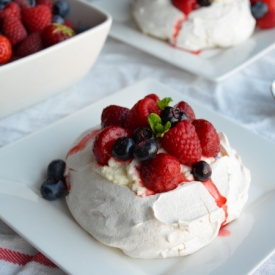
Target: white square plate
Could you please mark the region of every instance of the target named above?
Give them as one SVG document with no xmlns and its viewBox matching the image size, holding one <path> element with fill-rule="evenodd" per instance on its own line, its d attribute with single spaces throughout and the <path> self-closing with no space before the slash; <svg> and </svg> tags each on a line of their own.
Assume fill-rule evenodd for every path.
<svg viewBox="0 0 275 275">
<path fill-rule="evenodd" d="M 151 79 L 147 79 L 101 100 L 89 106 L 84 109 L 14 143 L 0 149 L 0 218 L 65 271 L 70 274 L 80 275 L 97 274 L 145 275 L 206 274 L 248 274 L 256 268 L 269 256 L 273 253 L 275 246 L 275 220 L 274 215 L 275 203 L 274 166 L 275 144 L 263 138 L 219 115 L 206 109 L 195 102 Z M 187 257 L 146 260 L 129 258 L 117 249 L 111 248 L 101 244 L 88 235 L 74 220 L 70 214 L 64 200 L 49 202 L 40 197 L 39 188 L 45 176 L 47 164 L 55 158 L 64 158 L 73 141 L 84 131 L 100 123 L 100 117 L 102 109 L 111 104 L 123 105 L 129 107 L 148 94 L 157 92 L 161 99 L 168 96 L 173 98 L 174 103 L 185 99 L 193 108 L 198 118 L 204 118 L 209 120 L 216 126 L 217 130 L 225 132 L 234 148 L 239 152 L 246 166 L 250 168 L 252 173 L 252 182 L 249 194 L 250 198 L 240 218 L 226 227 L 231 233 L 228 237 L 217 237 L 210 245 Z"/>
<path fill-rule="evenodd" d="M 137 29 L 136 25 L 131 16 L 130 9 L 131 0 L 118 0 L 114 1 L 106 0 L 101 0 L 93 4 L 112 15 L 113 23 L 109 35 L 114 38 L 131 45 L 156 57 L 174 65 L 180 68 L 201 76 L 215 82 L 221 81 L 240 70 L 275 48 L 275 29 L 256 31 L 251 38 L 241 45 L 227 49 L 216 49 L 203 51 L 198 55 L 174 48 L 166 42 L 154 38 L 149 36 L 145 35 Z"/>
</svg>

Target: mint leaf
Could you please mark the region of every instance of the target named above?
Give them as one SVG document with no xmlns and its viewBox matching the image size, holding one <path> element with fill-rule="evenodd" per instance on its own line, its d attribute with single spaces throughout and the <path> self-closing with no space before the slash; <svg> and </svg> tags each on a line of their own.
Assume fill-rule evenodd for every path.
<svg viewBox="0 0 275 275">
<path fill-rule="evenodd" d="M 157 101 L 157 103 L 158 105 L 161 110 L 164 109 L 164 108 L 169 106 L 169 103 L 173 101 L 171 97 L 168 97 L 163 99 L 159 101 Z"/>
<path fill-rule="evenodd" d="M 163 137 L 164 133 L 165 133 L 170 129 L 171 125 L 172 124 L 168 121 L 165 125 L 162 125 L 162 122 L 160 117 L 156 114 L 155 113 L 151 113 L 148 117 L 148 121 L 150 126 L 152 130 L 156 136 L 157 137 Z"/>
</svg>

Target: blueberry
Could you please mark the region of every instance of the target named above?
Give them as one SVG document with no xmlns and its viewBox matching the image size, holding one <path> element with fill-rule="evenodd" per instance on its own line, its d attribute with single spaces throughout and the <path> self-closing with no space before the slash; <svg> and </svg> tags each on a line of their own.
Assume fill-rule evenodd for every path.
<svg viewBox="0 0 275 275">
<path fill-rule="evenodd" d="M 192 173 L 194 176 L 196 180 L 201 181 L 205 181 L 211 178 L 212 170 L 210 166 L 207 162 L 203 161 L 200 161 L 198 162 L 192 166 Z"/>
<path fill-rule="evenodd" d="M 133 138 L 136 143 L 138 143 L 148 139 L 156 139 L 156 138 L 153 132 L 150 128 L 146 127 L 142 127 L 138 128 L 134 131 Z"/>
<path fill-rule="evenodd" d="M 255 2 L 251 7 L 251 12 L 254 18 L 259 19 L 265 16 L 268 11 L 268 7 L 265 3 L 258 1 L 260 2 Z"/>
<path fill-rule="evenodd" d="M 57 23 L 64 24 L 64 20 L 65 21 L 63 17 L 57 14 L 55 15 L 53 15 L 52 18 L 52 23 Z"/>
<path fill-rule="evenodd" d="M 123 160 L 123 161 L 131 159 L 133 156 L 134 140 L 130 138 L 124 137 L 120 137 L 122 138 L 118 138 L 114 143 L 112 147 L 112 153 L 115 158 L 119 160 Z"/>
<path fill-rule="evenodd" d="M 10 0 L 0 0 L 0 5 L 4 5 L 4 6 L 10 2 L 12 1 Z"/>
<path fill-rule="evenodd" d="M 56 14 L 62 16 L 64 18 L 68 15 L 69 11 L 69 5 L 66 1 L 62 0 L 60 0 L 56 2 L 53 7 L 53 14 Z"/>
<path fill-rule="evenodd" d="M 139 161 L 147 161 L 154 158 L 157 154 L 158 148 L 157 141 L 154 139 L 148 139 L 136 144 L 135 144 L 133 153 L 135 158 Z"/>
<path fill-rule="evenodd" d="M 178 109 L 179 108 L 169 107 L 165 107 L 161 112 L 160 116 L 162 121 L 163 126 L 164 125 L 169 121 L 171 122 L 171 127 L 173 127 L 180 121 L 184 120 L 188 120 L 188 118 L 186 114 Z"/>
<path fill-rule="evenodd" d="M 64 178 L 64 175 L 66 164 L 63 160 L 59 159 L 55 160 L 54 160 L 48 165 L 47 172 L 47 178 L 51 178 L 62 179 Z"/>
<path fill-rule="evenodd" d="M 5 8 L 5 4 L 0 3 L 0 10 L 3 10 Z"/>
<path fill-rule="evenodd" d="M 34 0 L 26 0 L 29 4 L 31 7 L 37 6 L 36 5 L 36 1 Z"/>
<path fill-rule="evenodd" d="M 76 30 L 77 35 L 78 34 L 83 32 L 89 29 L 89 27 L 85 25 L 83 25 L 79 26 Z"/>
<path fill-rule="evenodd" d="M 62 180 L 54 178 L 49 178 L 43 182 L 40 189 L 41 194 L 44 199 L 51 201 L 58 199 L 64 196 L 65 194 L 65 188 L 63 183 Z"/>
<path fill-rule="evenodd" d="M 211 5 L 213 0 L 197 0 L 197 3 L 201 6 L 210 6 Z"/>
</svg>

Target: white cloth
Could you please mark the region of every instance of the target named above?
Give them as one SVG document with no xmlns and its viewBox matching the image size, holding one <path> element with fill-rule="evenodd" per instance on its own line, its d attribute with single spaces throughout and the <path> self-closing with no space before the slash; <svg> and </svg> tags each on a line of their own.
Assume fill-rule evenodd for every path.
<svg viewBox="0 0 275 275">
<path fill-rule="evenodd" d="M 4 146 L 13 142 L 28 134 L 38 130 L 108 95 L 116 92 L 127 86 L 145 78 L 150 77 L 155 79 L 202 104 L 206 107 L 234 120 L 255 132 L 275 142 L 275 101 L 270 94 L 270 85 L 275 76 L 275 49 L 271 52 L 233 76 L 221 83 L 212 83 L 200 77 L 179 69 L 141 51 L 113 39 L 109 38 L 96 63 L 85 78 L 73 87 L 39 104 L 0 120 L 0 146 Z M 13 264 L 2 259 L 0 249 L 0 274 L 6 275 L 17 274 L 24 275 L 43 274 L 58 275 L 65 274 L 56 267 L 52 267 L 49 263 L 39 264 L 39 261 L 31 260 L 25 265 Z M 0 222 L 0 247 L 32 256 L 38 252 L 2 222 Z M 275 275 L 275 254 L 252 275 Z"/>
</svg>

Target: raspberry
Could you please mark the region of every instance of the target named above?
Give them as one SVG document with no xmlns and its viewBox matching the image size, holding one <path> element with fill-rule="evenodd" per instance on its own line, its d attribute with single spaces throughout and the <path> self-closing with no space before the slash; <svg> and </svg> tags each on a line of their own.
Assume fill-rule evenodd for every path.
<svg viewBox="0 0 275 275">
<path fill-rule="evenodd" d="M 214 127 L 209 121 L 202 119 L 198 119 L 193 121 L 193 126 L 194 124 L 198 137 L 199 137 L 202 150 L 202 155 L 203 155 L 207 157 L 215 157 L 218 153 L 220 150 L 220 140 L 215 128 Z"/>
<path fill-rule="evenodd" d="M 72 21 L 68 19 L 65 19 L 64 21 L 64 25 L 74 30 L 74 27 Z"/>
<path fill-rule="evenodd" d="M 37 6 L 22 10 L 22 16 L 23 22 L 28 30 L 30 31 L 28 32 L 34 32 L 43 31 L 47 26 L 51 25 L 52 18 L 52 14 L 50 8 L 44 5 L 37 5 Z"/>
<path fill-rule="evenodd" d="M 265 29 L 274 28 L 275 26 L 275 10 L 273 11 L 274 10 L 269 10 L 265 16 L 263 18 L 257 19 L 257 25 L 260 27 L 258 28 Z"/>
<path fill-rule="evenodd" d="M 180 109 L 180 111 L 184 112 L 187 116 L 190 122 L 192 123 L 193 120 L 195 120 L 195 114 L 192 108 L 188 103 L 184 101 L 181 101 L 173 107 Z"/>
<path fill-rule="evenodd" d="M 33 32 L 35 33 L 31 33 L 25 40 L 23 40 L 17 48 L 16 51 L 16 55 L 20 57 L 24 57 L 39 51 L 43 49 L 43 47 L 41 35 L 39 32 Z"/>
<path fill-rule="evenodd" d="M 112 147 L 114 143 L 118 138 L 123 137 L 130 137 L 130 133 L 127 129 L 117 126 L 110 126 L 108 127 L 103 129 L 96 137 L 94 142 L 93 151 L 94 154 L 98 163 L 102 165 L 106 165 L 108 164 L 108 160 L 112 157 Z"/>
<path fill-rule="evenodd" d="M 159 101 L 160 100 L 158 96 L 155 94 L 150 94 L 144 97 L 146 98 L 150 98 L 154 100 L 155 101 Z"/>
<path fill-rule="evenodd" d="M 110 126 L 119 126 L 123 127 L 124 123 L 124 121 L 130 110 L 127 108 L 115 105 L 111 105 L 103 109 L 101 116 L 101 127 L 104 128 Z"/>
<path fill-rule="evenodd" d="M 15 17 L 21 20 L 21 11 L 20 7 L 17 3 L 11 2 L 7 4 L 6 3 L 5 9 L 4 7 L 3 14 L 1 16 L 2 18 L 9 17 Z"/>
<path fill-rule="evenodd" d="M 50 9 L 51 11 L 53 7 L 53 4 L 51 0 L 36 0 L 36 5 L 45 5 L 49 7 Z"/>
<path fill-rule="evenodd" d="M 4 36 L 0 34 L 0 65 L 6 64 L 11 59 L 12 53 L 12 46 L 10 42 L 7 37 Z"/>
<path fill-rule="evenodd" d="M 197 9 L 199 6 L 197 2 L 197 0 L 172 0 L 172 4 L 177 8 L 182 11 L 185 15 L 187 15 L 195 9 Z"/>
<path fill-rule="evenodd" d="M 124 127 L 128 128 L 133 131 L 138 128 L 141 127 L 150 127 L 148 122 L 148 118 L 149 114 L 154 113 L 158 114 L 159 115 L 161 110 L 160 109 L 155 101 L 151 98 L 146 97 L 146 98 L 139 100 L 132 108 L 126 118 Z"/>
<path fill-rule="evenodd" d="M 10 41 L 11 44 L 14 45 L 24 40 L 27 36 L 27 32 L 20 20 L 18 18 L 14 17 L 10 16 L 12 17 L 5 17 L 3 21 L 2 31 L 3 35 L 7 37 Z"/>
<path fill-rule="evenodd" d="M 140 169 L 140 175 L 142 180 L 145 187 L 157 193 L 166 192 L 174 189 L 182 182 L 183 178 L 181 172 L 180 162 L 172 155 L 163 153 L 158 153 L 155 158 L 147 162 L 143 163 Z"/>
<path fill-rule="evenodd" d="M 18 4 L 21 9 L 30 8 L 31 7 L 30 3 L 26 0 L 13 0 L 13 2 Z"/>
<path fill-rule="evenodd" d="M 171 128 L 168 132 L 166 132 L 161 140 L 162 147 L 170 154 L 176 157 L 182 164 L 191 165 L 199 161 L 201 157 L 202 151 L 199 138 L 195 130 L 195 128 L 188 120 L 184 120 L 177 123 L 175 127 Z"/>
</svg>

